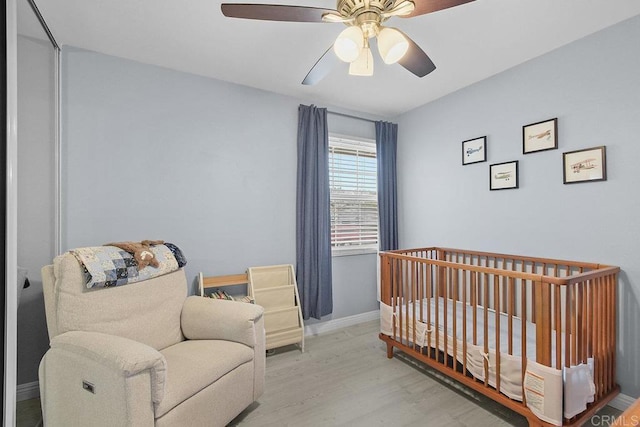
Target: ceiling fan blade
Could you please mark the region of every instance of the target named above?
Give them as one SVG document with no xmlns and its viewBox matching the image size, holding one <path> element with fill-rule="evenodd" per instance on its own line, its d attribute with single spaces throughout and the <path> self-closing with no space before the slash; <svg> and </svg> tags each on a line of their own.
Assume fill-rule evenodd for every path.
<svg viewBox="0 0 640 427">
<path fill-rule="evenodd" d="M 306 76 L 302 82 L 303 85 L 313 85 L 317 83 L 329 74 L 329 73 L 340 61 L 333 51 L 333 46 L 331 46 L 318 60 L 311 69 Z"/>
<path fill-rule="evenodd" d="M 435 65 L 425 52 L 410 38 L 406 34 L 402 33 L 409 43 L 409 47 L 405 55 L 397 62 L 409 71 L 419 77 L 423 77 L 436 69 Z"/>
<path fill-rule="evenodd" d="M 476 0 L 414 0 L 415 5 L 415 9 L 411 13 L 406 15 L 402 15 L 403 18 L 407 18 L 430 13 L 449 8 L 457 6 L 474 1 Z"/>
<path fill-rule="evenodd" d="M 338 12 L 332 9 L 316 8 L 311 7 L 267 4 L 239 4 L 223 3 L 221 6 L 222 13 L 227 17 L 250 19 L 260 20 L 275 21 L 304 22 L 323 22 L 323 15 L 328 14 L 338 14 Z"/>
</svg>

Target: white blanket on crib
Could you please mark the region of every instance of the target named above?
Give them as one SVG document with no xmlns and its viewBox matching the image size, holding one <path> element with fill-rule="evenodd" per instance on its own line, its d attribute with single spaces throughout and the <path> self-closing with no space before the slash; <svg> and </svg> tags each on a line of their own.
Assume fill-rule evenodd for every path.
<svg viewBox="0 0 640 427">
<path fill-rule="evenodd" d="M 522 401 L 522 368 L 521 364 L 522 342 L 522 320 L 512 315 L 512 349 L 509 355 L 509 318 L 505 313 L 496 318 L 495 310 L 486 309 L 487 331 L 487 353 L 484 340 L 485 308 L 465 306 L 460 302 L 455 303 L 456 337 L 454 341 L 453 335 L 454 303 L 448 299 L 446 322 L 447 337 L 446 352 L 453 357 L 455 341 L 455 357 L 459 362 L 463 363 L 463 330 L 466 323 L 467 358 L 466 363 L 467 370 L 478 379 L 485 381 L 485 359 L 489 365 L 487 382 L 495 388 L 497 360 L 500 359 L 500 392 L 515 400 Z M 586 409 L 586 404 L 593 401 L 595 390 L 593 379 L 593 362 L 568 368 L 563 371 L 541 365 L 535 362 L 536 352 L 536 325 L 525 321 L 527 367 L 525 379 L 525 394 L 527 405 L 541 420 L 558 425 L 562 424 L 564 394 L 564 417 L 571 418 Z M 394 338 L 394 318 L 395 322 L 395 339 L 414 343 L 422 347 L 430 346 L 444 352 L 445 311 L 444 298 L 432 298 L 423 300 L 421 308 L 419 303 L 411 303 L 393 308 L 381 302 L 381 332 Z M 476 338 L 474 342 L 473 321 L 474 310 L 476 315 Z M 436 344 L 436 300 L 437 308 L 438 341 Z M 551 338 L 555 343 L 555 330 Z M 555 348 L 551 356 L 555 361 Z M 496 351 L 498 341 L 501 349 Z"/>
</svg>

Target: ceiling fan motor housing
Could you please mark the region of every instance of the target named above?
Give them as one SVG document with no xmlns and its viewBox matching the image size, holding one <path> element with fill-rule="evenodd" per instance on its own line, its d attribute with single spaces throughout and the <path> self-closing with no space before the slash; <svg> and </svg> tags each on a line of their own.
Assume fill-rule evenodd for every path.
<svg viewBox="0 0 640 427">
<path fill-rule="evenodd" d="M 380 24 L 385 20 L 381 15 L 383 12 L 391 10 L 394 6 L 396 0 L 338 0 L 336 10 L 344 17 L 348 17 L 354 19 L 346 25 L 356 25 L 360 26 L 366 39 L 375 37 L 379 31 Z"/>
<path fill-rule="evenodd" d="M 385 11 L 390 10 L 394 7 L 395 0 L 338 0 L 336 9 L 343 17 L 356 17 L 361 14 L 367 12 L 373 12 L 379 14 Z"/>
</svg>

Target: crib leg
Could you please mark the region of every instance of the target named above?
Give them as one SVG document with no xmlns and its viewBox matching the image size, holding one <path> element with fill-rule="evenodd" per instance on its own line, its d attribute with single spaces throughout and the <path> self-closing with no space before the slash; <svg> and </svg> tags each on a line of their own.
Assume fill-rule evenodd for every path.
<svg viewBox="0 0 640 427">
<path fill-rule="evenodd" d="M 392 344 L 388 342 L 387 343 L 387 358 L 391 359 L 392 357 L 393 359 L 393 348 L 394 348 Z"/>
</svg>

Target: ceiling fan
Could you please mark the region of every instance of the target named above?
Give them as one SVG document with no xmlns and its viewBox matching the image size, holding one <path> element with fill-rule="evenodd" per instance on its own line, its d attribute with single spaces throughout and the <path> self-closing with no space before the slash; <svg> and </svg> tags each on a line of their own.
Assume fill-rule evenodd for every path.
<svg viewBox="0 0 640 427">
<path fill-rule="evenodd" d="M 301 84 L 308 85 L 316 84 L 330 72 L 339 60 L 350 63 L 349 75 L 369 76 L 373 74 L 373 59 L 370 40 L 377 41 L 378 50 L 384 62 L 388 64 L 398 63 L 416 76 L 423 77 L 436 69 L 435 65 L 425 52 L 410 38 L 398 29 L 382 25 L 390 18 L 396 16 L 407 18 L 430 13 L 468 3 L 476 0 L 337 0 L 336 9 L 270 4 L 244 4 L 223 3 L 221 7 L 222 13 L 227 17 L 274 21 L 342 23 L 348 27 L 340 33 L 333 45 L 324 53 L 311 69 Z"/>
</svg>

